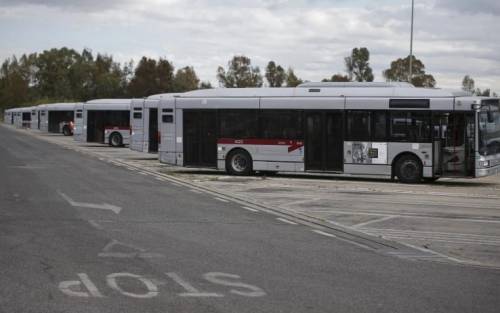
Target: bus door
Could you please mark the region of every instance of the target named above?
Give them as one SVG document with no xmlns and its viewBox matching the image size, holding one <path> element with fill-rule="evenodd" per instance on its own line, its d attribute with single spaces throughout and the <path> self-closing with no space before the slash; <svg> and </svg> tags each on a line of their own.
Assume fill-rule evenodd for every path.
<svg viewBox="0 0 500 313">
<path fill-rule="evenodd" d="M 148 131 L 149 137 L 149 151 L 147 152 L 158 152 L 158 109 L 156 108 L 150 108 L 149 111 L 149 133 Z"/>
<path fill-rule="evenodd" d="M 308 112 L 306 116 L 305 164 L 306 170 L 317 171 L 343 171 L 343 116 L 341 112 L 326 111 L 322 112 Z"/>
<path fill-rule="evenodd" d="M 434 151 L 435 173 L 444 176 L 473 176 L 474 172 L 474 133 L 475 131 L 473 114 L 468 114 L 461 112 L 448 113 L 435 114 L 433 118 L 434 128 Z"/>
<path fill-rule="evenodd" d="M 144 100 L 140 99 L 141 100 L 133 100 L 131 106 L 130 112 L 131 116 L 130 122 L 131 126 L 130 149 L 138 151 L 145 151 L 143 128 L 144 128 L 144 122 L 145 114 L 143 111 L 143 106 Z"/>
<path fill-rule="evenodd" d="M 183 140 L 184 162 L 184 166 L 194 166 L 217 167 L 217 148 L 216 125 L 216 110 L 184 110 L 183 115 Z"/>
</svg>

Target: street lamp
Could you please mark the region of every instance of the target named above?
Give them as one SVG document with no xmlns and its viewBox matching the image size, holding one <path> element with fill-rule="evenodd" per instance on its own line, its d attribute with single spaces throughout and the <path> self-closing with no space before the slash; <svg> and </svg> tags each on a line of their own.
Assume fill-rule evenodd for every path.
<svg viewBox="0 0 500 313">
<path fill-rule="evenodd" d="M 413 49 L 413 34 L 414 16 L 414 0 L 412 0 L 411 17 L 411 29 L 410 48 L 410 52 L 409 69 L 409 73 L 408 82 L 411 83 L 412 77 L 412 67 Z"/>
</svg>

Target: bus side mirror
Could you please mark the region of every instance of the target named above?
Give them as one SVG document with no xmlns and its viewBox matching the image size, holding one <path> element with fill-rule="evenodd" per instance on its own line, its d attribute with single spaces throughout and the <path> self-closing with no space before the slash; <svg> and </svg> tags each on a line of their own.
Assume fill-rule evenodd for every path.
<svg viewBox="0 0 500 313">
<path fill-rule="evenodd" d="M 493 112 L 489 111 L 487 113 L 487 117 L 488 123 L 494 123 L 495 121 Z"/>
</svg>

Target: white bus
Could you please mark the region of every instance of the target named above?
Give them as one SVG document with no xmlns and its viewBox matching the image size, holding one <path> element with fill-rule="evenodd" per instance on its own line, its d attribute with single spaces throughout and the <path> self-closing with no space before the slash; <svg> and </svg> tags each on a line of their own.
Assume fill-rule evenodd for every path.
<svg viewBox="0 0 500 313">
<path fill-rule="evenodd" d="M 75 108 L 78 103 L 55 103 L 51 104 L 42 105 L 38 106 L 39 123 L 38 124 L 41 131 L 52 133 L 61 133 L 65 135 L 65 136 L 69 136 L 73 134 L 74 122 L 74 114 Z"/>
<path fill-rule="evenodd" d="M 35 107 L 26 107 L 18 109 L 18 110 L 20 114 L 19 119 L 18 117 L 17 122 L 16 127 L 21 128 L 31 128 L 32 112 Z"/>
<path fill-rule="evenodd" d="M 130 132 L 130 107 L 131 99 L 98 99 L 75 105 L 74 139 L 78 141 L 104 143 L 114 146 L 121 146 L 129 144 Z"/>
<path fill-rule="evenodd" d="M 4 123 L 13 125 L 12 124 L 14 123 L 13 118 L 14 120 L 14 114 L 13 109 L 8 109 L 4 111 Z"/>
<path fill-rule="evenodd" d="M 131 126 L 130 149 L 136 151 L 151 153 L 157 153 L 159 145 L 160 135 L 158 127 L 159 120 L 158 113 L 158 106 L 161 99 L 166 98 L 170 98 L 179 94 L 169 93 L 153 95 L 145 99 L 133 99 L 131 103 L 130 116 Z"/>
<path fill-rule="evenodd" d="M 407 183 L 413 183 L 445 177 L 478 177 L 500 173 L 500 136 L 499 99 L 474 97 L 460 91 L 417 88 L 405 83 L 307 83 L 295 88 L 208 89 L 189 92 L 170 99 L 161 99 L 161 128 L 160 161 L 181 166 L 216 168 L 237 175 L 247 175 L 255 171 L 317 172 L 388 176 Z"/>
</svg>

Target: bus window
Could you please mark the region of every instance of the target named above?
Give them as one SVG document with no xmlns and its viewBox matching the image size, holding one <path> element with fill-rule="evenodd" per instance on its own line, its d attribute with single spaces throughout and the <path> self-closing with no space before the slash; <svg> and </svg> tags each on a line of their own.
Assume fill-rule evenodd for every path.
<svg viewBox="0 0 500 313">
<path fill-rule="evenodd" d="M 347 117 L 347 136 L 348 140 L 355 141 L 371 141 L 370 131 L 371 127 L 370 118 L 370 112 L 362 111 L 349 111 Z"/>
<path fill-rule="evenodd" d="M 258 138 L 258 110 L 248 109 L 230 109 L 226 110 L 219 110 L 219 138 L 230 138 L 241 139 Z"/>
<path fill-rule="evenodd" d="M 387 115 L 385 111 L 374 111 L 373 113 L 372 111 L 373 126 L 373 130 L 372 132 L 373 136 L 372 141 L 386 141 L 387 139 Z"/>
<path fill-rule="evenodd" d="M 427 112 L 411 112 L 405 111 L 403 112 L 391 112 L 390 125 L 390 136 L 392 141 L 409 142 L 430 142 L 431 136 L 430 114 Z"/>
<path fill-rule="evenodd" d="M 304 139 L 303 131 L 302 127 L 303 123 L 303 115 L 301 111 L 295 110 L 263 110 L 261 113 L 261 118 L 262 136 L 266 139 L 279 139 L 300 140 Z"/>
</svg>

